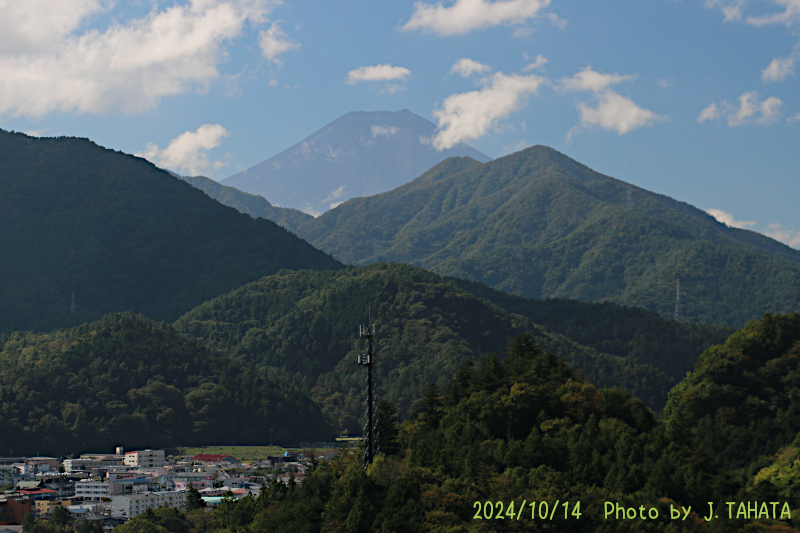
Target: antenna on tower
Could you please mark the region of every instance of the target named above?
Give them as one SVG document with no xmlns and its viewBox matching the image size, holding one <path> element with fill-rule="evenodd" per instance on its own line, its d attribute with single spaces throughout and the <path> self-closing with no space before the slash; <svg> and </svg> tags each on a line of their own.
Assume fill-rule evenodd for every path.
<svg viewBox="0 0 800 533">
<path fill-rule="evenodd" d="M 372 463 L 377 452 L 377 439 L 374 416 L 374 391 L 372 371 L 372 367 L 374 359 L 373 348 L 373 339 L 375 336 L 375 326 L 371 324 L 371 310 L 368 306 L 368 327 L 359 326 L 359 331 L 360 337 L 367 339 L 366 353 L 358 356 L 358 363 L 367 366 L 367 381 L 366 388 L 367 396 L 366 401 L 367 409 L 366 416 L 367 420 L 364 429 L 364 453 L 363 458 L 364 468 L 366 468 Z"/>
<path fill-rule="evenodd" d="M 678 321 L 682 320 L 682 312 L 680 298 L 680 281 L 678 277 L 677 281 L 676 302 L 674 318 L 677 322 Z"/>
</svg>

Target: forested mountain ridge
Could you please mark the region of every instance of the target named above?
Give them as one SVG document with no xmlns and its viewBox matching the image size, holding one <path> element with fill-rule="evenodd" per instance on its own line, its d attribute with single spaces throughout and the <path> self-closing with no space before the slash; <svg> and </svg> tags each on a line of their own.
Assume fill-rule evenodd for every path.
<svg viewBox="0 0 800 533">
<path fill-rule="evenodd" d="M 555 297 L 597 302 L 608 301 L 655 310 L 667 316 L 674 313 L 677 280 L 681 279 L 681 299 L 684 316 L 693 320 L 739 326 L 768 312 L 788 312 L 800 308 L 800 252 L 757 233 L 728 227 L 692 206 L 602 175 L 550 148 L 537 146 L 484 164 L 468 158 L 451 158 L 437 165 L 413 181 L 394 190 L 370 197 L 353 199 L 296 228 L 297 234 L 343 261 L 360 266 L 383 259 L 411 263 L 445 275 L 477 280 L 502 291 L 527 297 Z"/>
<path fill-rule="evenodd" d="M 330 272 L 283 271 L 206 302 L 177 320 L 176 327 L 220 350 L 266 366 L 292 379 L 323 405 L 324 411 L 340 428 L 359 431 L 362 412 L 363 369 L 354 362 L 363 349 L 357 335 L 359 325 L 367 324 L 369 307 L 378 334 L 376 374 L 381 397 L 394 401 L 405 415 L 431 381 L 443 386 L 466 359 L 480 360 L 491 352 L 502 353 L 506 339 L 525 332 L 533 334 L 541 345 L 562 356 L 575 368 L 581 368 L 586 376 L 606 386 L 620 386 L 638 395 L 656 410 L 662 406 L 668 390 L 690 369 L 704 348 L 727 337 L 728 331 L 715 326 L 675 323 L 640 310 L 632 310 L 627 331 L 593 330 L 578 342 L 563 333 L 542 327 L 527 316 L 537 309 L 537 302 L 517 302 L 518 307 L 511 311 L 460 288 L 456 282 L 411 265 L 382 263 Z M 649 334 L 664 340 L 664 349 L 649 349 L 646 339 Z M 605 343 L 615 352 L 613 356 L 598 349 Z M 615 316 L 616 308 L 609 310 L 608 316 Z"/>
<path fill-rule="evenodd" d="M 353 199 L 316 218 L 273 206 L 258 210 L 242 201 L 246 194 L 235 190 L 222 192 L 220 184 L 195 183 L 219 201 L 255 216 L 267 217 L 349 264 L 362 265 L 381 260 L 392 260 L 419 265 L 445 275 L 476 280 L 506 292 L 526 296 L 615 303 L 655 310 L 666 316 L 673 315 L 678 279 L 682 279 L 682 317 L 736 327 L 767 312 L 788 312 L 800 306 L 800 252 L 755 232 L 725 226 L 695 207 L 600 174 L 551 149 L 539 146 L 484 164 L 469 158 L 448 158 L 412 182 L 391 191 L 371 197 Z"/>
<path fill-rule="evenodd" d="M 266 442 L 272 436 L 269 428 L 275 428 L 274 438 L 281 442 L 329 440 L 334 433 L 324 420 L 318 406 L 302 391 L 250 364 L 235 361 L 164 324 L 130 313 L 107 315 L 98 321 L 46 334 L 16 332 L 0 336 L 0 424 L 4 429 L 0 434 L 0 454 L 9 455 L 36 451 L 58 455 L 111 449 L 121 443 L 125 448 L 174 446 L 197 443 L 253 444 Z"/>
<path fill-rule="evenodd" d="M 459 287 L 513 314 L 521 315 L 551 332 L 562 335 L 579 344 L 591 347 L 599 352 L 625 358 L 629 361 L 656 366 L 674 383 L 684 378 L 687 372 L 694 368 L 697 359 L 686 356 L 704 346 L 723 343 L 735 330 L 723 326 L 674 320 L 663 317 L 654 311 L 622 306 L 610 302 L 592 303 L 561 299 L 536 300 L 523 298 L 492 289 L 480 283 L 458 278 L 451 278 Z"/>
<path fill-rule="evenodd" d="M 103 148 L 84 138 L 36 138 L 0 130 L 0 280 L 0 331 L 29 330 L 48 330 L 93 320 L 113 311 L 135 310 L 155 319 L 172 320 L 205 300 L 283 268 L 341 268 L 341 264 L 269 220 L 251 218 L 219 204 L 200 191 L 140 158 Z M 73 292 L 76 306 L 71 313 Z"/>
</svg>

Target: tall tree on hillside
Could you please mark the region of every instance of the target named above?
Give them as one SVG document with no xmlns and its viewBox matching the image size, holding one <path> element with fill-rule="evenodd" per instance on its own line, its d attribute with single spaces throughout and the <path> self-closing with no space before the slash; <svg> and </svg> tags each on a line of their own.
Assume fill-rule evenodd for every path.
<svg viewBox="0 0 800 533">
<path fill-rule="evenodd" d="M 378 402 L 376 413 L 379 444 L 379 451 L 387 455 L 394 455 L 398 453 L 400 449 L 398 439 L 399 427 L 398 410 L 394 403 L 385 399 L 383 399 Z"/>
</svg>

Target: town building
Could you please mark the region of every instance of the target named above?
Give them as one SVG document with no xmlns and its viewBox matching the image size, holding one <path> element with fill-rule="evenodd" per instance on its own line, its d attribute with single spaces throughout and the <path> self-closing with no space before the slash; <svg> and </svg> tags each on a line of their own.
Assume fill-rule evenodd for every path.
<svg viewBox="0 0 800 533">
<path fill-rule="evenodd" d="M 169 491 L 165 492 L 148 492 L 140 494 L 121 495 L 113 497 L 111 507 L 111 517 L 117 517 L 134 518 L 148 509 L 157 508 L 164 506 L 182 509 L 185 505 L 186 499 L 186 492 Z"/>
<path fill-rule="evenodd" d="M 74 472 L 83 471 L 90 472 L 94 469 L 105 469 L 122 465 L 125 457 L 121 455 L 107 455 L 99 454 L 93 455 L 85 454 L 76 459 L 64 459 L 63 464 L 65 472 Z"/>
<path fill-rule="evenodd" d="M 35 510 L 40 517 L 47 516 L 51 514 L 53 509 L 57 507 L 67 507 L 72 504 L 72 500 L 36 500 L 35 503 Z"/>
<path fill-rule="evenodd" d="M 148 468 L 156 468 L 163 467 L 165 462 L 165 450 L 155 450 L 147 449 L 137 451 L 125 452 L 124 457 L 124 465 L 129 466 Z"/>
<path fill-rule="evenodd" d="M 92 501 L 97 501 L 109 497 L 109 483 L 90 479 L 85 480 L 80 480 L 75 483 L 75 498 Z"/>
<path fill-rule="evenodd" d="M 24 516 L 32 511 L 32 500 L 28 499 L 15 499 L 4 496 L 0 496 L 0 525 L 21 525 Z"/>
</svg>

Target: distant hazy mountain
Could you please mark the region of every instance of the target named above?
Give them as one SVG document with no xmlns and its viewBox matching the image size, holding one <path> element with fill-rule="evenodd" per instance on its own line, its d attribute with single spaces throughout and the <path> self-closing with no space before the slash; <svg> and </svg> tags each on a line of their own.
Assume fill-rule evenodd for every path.
<svg viewBox="0 0 800 533">
<path fill-rule="evenodd" d="M 262 196 L 244 192 L 230 186 L 223 185 L 209 178 L 202 176 L 177 176 L 181 179 L 204 192 L 213 199 L 227 206 L 232 207 L 243 213 L 247 214 L 254 218 L 260 217 L 271 220 L 281 226 L 293 231 L 299 225 L 312 219 L 313 217 L 299 210 L 274 206 Z"/>
<path fill-rule="evenodd" d="M 491 160 L 488 156 L 464 144 L 439 152 L 432 148 L 428 141 L 436 128 L 433 123 L 407 110 L 396 112 L 352 112 L 342 116 L 288 149 L 242 172 L 223 180 L 224 184 L 246 192 L 261 195 L 277 206 L 297 208 L 314 215 L 323 212 L 350 198 L 377 194 L 405 184 L 448 157 L 465 156 L 483 162 Z"/>
<path fill-rule="evenodd" d="M 251 218 L 219 204 L 195 188 L 139 158 L 97 146 L 89 140 L 73 138 L 36 138 L 0 130 L 0 331 L 27 329 L 45 330 L 78 324 L 113 311 L 133 310 L 159 320 L 175 319 L 182 313 L 208 299 L 283 268 L 340 269 L 341 265 L 269 220 Z"/>
<path fill-rule="evenodd" d="M 381 260 L 412 263 L 445 275 L 477 280 L 502 291 L 527 297 L 607 301 L 651 309 L 668 316 L 675 312 L 677 283 L 680 278 L 682 313 L 684 317 L 737 327 L 768 312 L 785 312 L 800 309 L 800 252 L 755 232 L 727 227 L 693 206 L 602 175 L 550 148 L 538 146 L 483 164 L 468 158 L 448 159 L 408 184 L 376 196 L 353 199 L 296 228 L 298 235 L 344 262 L 361 265 Z"/>
</svg>

